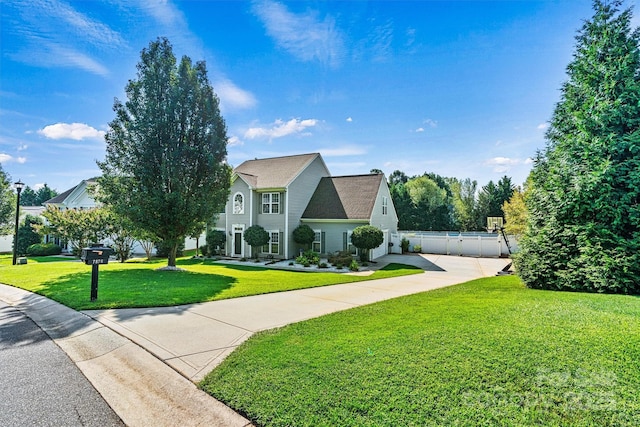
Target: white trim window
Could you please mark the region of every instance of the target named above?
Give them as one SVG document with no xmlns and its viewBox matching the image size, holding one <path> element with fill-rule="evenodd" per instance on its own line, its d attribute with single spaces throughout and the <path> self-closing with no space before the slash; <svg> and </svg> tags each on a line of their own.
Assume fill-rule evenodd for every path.
<svg viewBox="0 0 640 427">
<path fill-rule="evenodd" d="M 233 214 L 244 214 L 244 197 L 242 193 L 239 192 L 234 195 L 233 202 Z"/>
<path fill-rule="evenodd" d="M 262 193 L 262 214 L 280 214 L 280 193 Z"/>
<path fill-rule="evenodd" d="M 382 199 L 382 213 L 383 215 L 387 215 L 388 213 L 388 198 L 385 196 L 383 196 Z"/>
<path fill-rule="evenodd" d="M 279 254 L 280 244 L 280 232 L 277 230 L 268 231 L 270 238 L 269 242 L 263 246 L 263 253 L 272 254 L 276 255 Z"/>
<path fill-rule="evenodd" d="M 321 230 L 313 230 L 314 232 L 314 240 L 311 247 L 313 251 L 317 253 L 321 253 L 322 241 L 322 234 Z"/>
</svg>

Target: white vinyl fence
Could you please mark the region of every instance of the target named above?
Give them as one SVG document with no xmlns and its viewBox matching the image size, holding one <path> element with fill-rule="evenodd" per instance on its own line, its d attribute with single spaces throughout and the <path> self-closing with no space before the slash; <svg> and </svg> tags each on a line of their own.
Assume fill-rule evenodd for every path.
<svg viewBox="0 0 640 427">
<path fill-rule="evenodd" d="M 433 232 L 407 231 L 402 231 L 390 234 L 390 240 L 393 244 L 389 251 L 393 253 L 401 253 L 401 240 L 404 238 L 410 241 L 409 251 L 433 254 L 438 254 L 483 257 L 500 257 L 509 255 L 509 249 L 501 233 L 487 233 Z M 507 236 L 512 253 L 517 250 L 517 244 L 515 236 Z"/>
</svg>

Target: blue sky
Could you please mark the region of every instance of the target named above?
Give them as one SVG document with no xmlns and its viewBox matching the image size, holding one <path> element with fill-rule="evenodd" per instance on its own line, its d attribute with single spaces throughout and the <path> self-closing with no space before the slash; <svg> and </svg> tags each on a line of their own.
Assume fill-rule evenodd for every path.
<svg viewBox="0 0 640 427">
<path fill-rule="evenodd" d="M 125 99 L 124 88 L 128 80 L 135 78 L 140 51 L 159 36 L 169 37 L 176 55 L 205 61 L 228 128 L 228 161 L 233 166 L 249 159 L 320 151 L 333 175 L 368 173 L 373 168 L 381 169 L 388 175 L 397 168 L 410 175 L 432 172 L 445 176 L 474 179 L 481 186 L 506 174 L 518 185 L 526 179 L 536 150 L 544 147 L 544 132 L 559 95 L 574 48 L 576 31 L 592 15 L 591 0 L 549 1 L 358 1 L 325 2 L 128 0 L 80 1 L 44 0 L 17 1 L 2 0 L 0 40 L 0 163 L 13 180 L 20 179 L 34 189 L 45 183 L 61 192 L 101 172 L 94 161 L 104 159 L 104 133 L 113 117 L 113 98 Z"/>
</svg>

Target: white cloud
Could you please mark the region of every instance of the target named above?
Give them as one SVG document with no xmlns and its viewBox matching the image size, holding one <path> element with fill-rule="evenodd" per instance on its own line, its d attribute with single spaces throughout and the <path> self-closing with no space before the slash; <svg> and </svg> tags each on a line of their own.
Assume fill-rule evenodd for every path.
<svg viewBox="0 0 640 427">
<path fill-rule="evenodd" d="M 319 121 L 315 119 L 307 119 L 303 120 L 297 119 L 292 119 L 286 122 L 279 119 L 274 122 L 273 125 L 266 127 L 254 127 L 250 128 L 245 132 L 244 137 L 248 139 L 264 138 L 273 139 L 295 134 L 306 136 L 311 135 L 306 130 L 317 125 Z"/>
<path fill-rule="evenodd" d="M 14 157 L 8 154 L 4 153 L 0 153 L 0 164 L 12 163 L 13 162 L 21 164 L 24 164 L 26 161 L 26 157 Z"/>
<path fill-rule="evenodd" d="M 254 2 L 253 11 L 263 23 L 269 36 L 273 38 L 278 45 L 300 60 L 305 61 L 318 61 L 323 64 L 336 67 L 341 63 L 345 48 L 342 34 L 336 27 L 334 17 L 326 16 L 323 20 L 319 19 L 317 12 L 313 11 L 297 14 L 291 12 L 282 4 L 274 1 L 266 0 Z"/>
<path fill-rule="evenodd" d="M 541 130 L 545 130 L 548 129 L 549 125 L 549 123 L 542 123 L 537 126 L 537 129 Z"/>
<path fill-rule="evenodd" d="M 227 79 L 218 81 L 214 85 L 214 90 L 219 97 L 221 102 L 221 109 L 230 108 L 236 108 L 241 109 L 254 107 L 257 103 L 257 102 L 253 94 L 238 87 L 231 81 Z"/>
<path fill-rule="evenodd" d="M 420 127 L 421 128 L 418 128 L 414 131 L 418 133 L 420 132 L 424 132 L 424 128 Z"/>
<path fill-rule="evenodd" d="M 17 149 L 19 151 L 23 151 L 27 149 L 28 147 L 28 145 L 23 143 L 24 144 L 20 144 Z"/>
<path fill-rule="evenodd" d="M 524 163 L 527 165 L 535 163 L 533 162 L 535 161 L 531 158 L 527 158 Z"/>
<path fill-rule="evenodd" d="M 345 120 L 350 123 L 350 122 L 354 122 L 353 121 L 352 117 L 349 117 Z"/>
<path fill-rule="evenodd" d="M 143 10 L 144 10 L 159 23 L 165 26 L 182 27 L 186 27 L 186 20 L 183 13 L 170 1 L 164 0 L 145 0 L 138 3 Z"/>
<path fill-rule="evenodd" d="M 425 124 L 432 128 L 436 128 L 438 124 L 438 122 L 432 119 L 428 118 L 423 121 L 423 124 Z"/>
<path fill-rule="evenodd" d="M 119 52 L 128 45 L 120 34 L 101 22 L 93 19 L 77 11 L 67 3 L 55 0 L 34 0 L 27 2 L 15 2 L 10 5 L 18 9 L 17 15 L 21 18 L 19 24 L 9 30 L 13 32 L 24 40 L 16 51 L 8 51 L 7 55 L 15 60 L 42 67 L 75 67 L 98 75 L 105 76 L 109 74 L 108 69 L 96 59 L 99 51 L 101 57 L 106 51 Z"/>
<path fill-rule="evenodd" d="M 239 146 L 244 145 L 243 141 L 241 141 L 236 135 L 229 137 L 228 141 L 227 146 L 231 147 L 235 146 Z"/>
<path fill-rule="evenodd" d="M 33 189 L 33 190 L 37 191 L 42 188 L 44 187 L 45 183 L 37 183 L 32 187 Z"/>
<path fill-rule="evenodd" d="M 38 131 L 38 133 L 50 139 L 71 139 L 79 141 L 85 139 L 96 139 L 104 137 L 105 133 L 85 124 L 79 123 L 56 123 L 58 124 L 49 125 Z"/>
<path fill-rule="evenodd" d="M 525 163 L 520 159 L 504 157 L 495 157 L 485 161 L 485 165 L 492 167 L 494 172 L 502 173 L 507 172 L 514 166 L 521 165 L 519 164 Z"/>
</svg>

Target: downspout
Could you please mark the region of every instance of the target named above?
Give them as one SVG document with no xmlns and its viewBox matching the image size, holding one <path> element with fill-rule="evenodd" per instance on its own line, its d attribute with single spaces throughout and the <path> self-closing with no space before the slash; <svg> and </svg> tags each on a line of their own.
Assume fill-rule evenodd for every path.
<svg viewBox="0 0 640 427">
<path fill-rule="evenodd" d="M 284 247 L 284 254 L 285 260 L 289 258 L 288 246 L 289 240 L 288 241 L 289 235 L 288 229 L 289 227 L 289 222 L 288 199 L 288 185 L 285 189 L 285 194 L 284 192 L 285 200 L 285 226 L 284 235 L 283 237 L 285 246 Z"/>
</svg>

